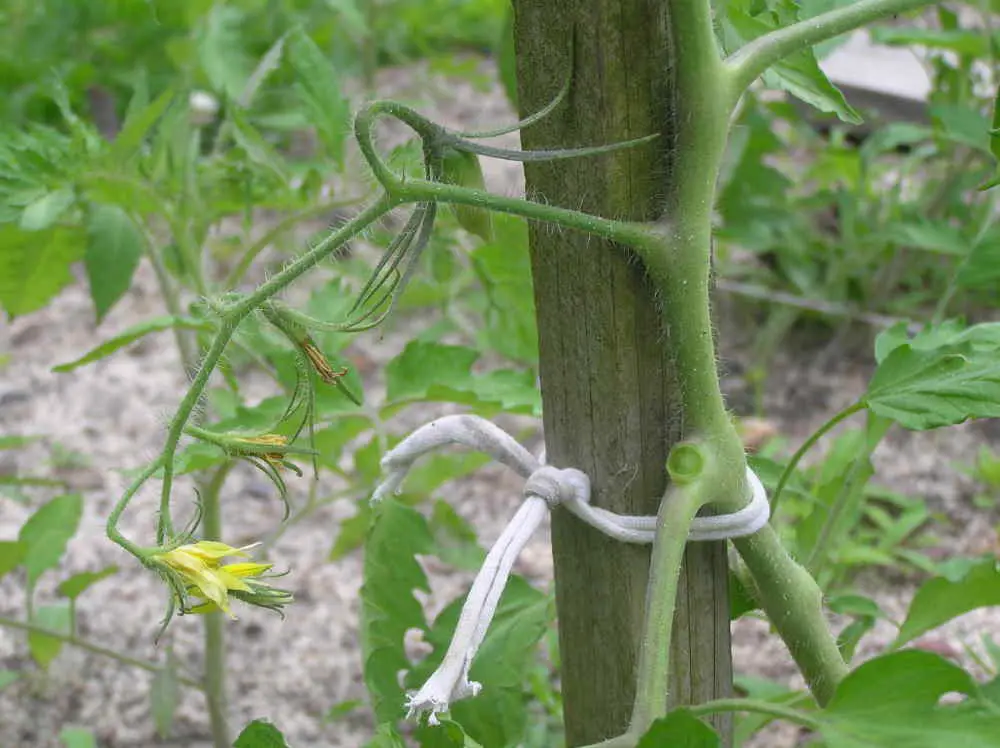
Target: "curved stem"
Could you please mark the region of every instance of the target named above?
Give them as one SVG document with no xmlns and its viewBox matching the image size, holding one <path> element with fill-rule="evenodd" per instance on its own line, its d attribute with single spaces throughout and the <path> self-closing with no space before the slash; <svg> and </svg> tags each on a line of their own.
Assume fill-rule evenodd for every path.
<svg viewBox="0 0 1000 748">
<path fill-rule="evenodd" d="M 724 712 L 747 712 L 764 714 L 795 723 L 812 730 L 819 730 L 820 722 L 804 712 L 782 705 L 761 700 L 747 699 L 719 699 L 686 708 L 696 716 L 700 716 Z"/>
<path fill-rule="evenodd" d="M 833 416 L 808 438 L 793 455 L 786 466 L 779 479 L 771 499 L 771 513 L 773 518 L 777 513 L 780 499 L 783 490 L 798 464 L 807 452 L 826 434 L 841 422 L 853 415 L 865 409 L 864 404 L 859 401 Z"/>
<path fill-rule="evenodd" d="M 930 5 L 932 0 L 860 0 L 851 5 L 826 12 L 761 36 L 739 49 L 726 60 L 727 71 L 733 105 L 750 85 L 772 65 L 787 56 L 885 17 Z"/>
<path fill-rule="evenodd" d="M 118 525 L 121 515 L 141 486 L 164 464 L 162 456 L 152 462 L 135 478 L 116 503 L 108 517 L 106 525 L 106 534 L 114 542 L 139 559 L 144 558 L 140 548 L 122 535 L 118 529 Z"/>
<path fill-rule="evenodd" d="M 785 643 L 819 705 L 825 705 L 832 697 L 838 684 L 847 675 L 848 669 L 829 629 L 822 607 L 822 591 L 807 570 L 794 561 L 782 545 L 772 526 L 767 525 L 754 535 L 732 540 L 754 581 L 760 604 Z"/>
<path fill-rule="evenodd" d="M 234 289 L 241 281 L 258 255 L 278 238 L 300 222 L 323 215 L 334 210 L 356 204 L 362 199 L 360 197 L 318 204 L 286 216 L 276 223 L 259 239 L 247 249 L 237 264 L 225 279 L 223 287 L 229 290 Z"/>
<path fill-rule="evenodd" d="M 204 358 L 198 372 L 170 422 L 167 439 L 160 457 L 164 471 L 160 502 L 160 514 L 157 529 L 158 542 L 174 533 L 170 513 L 170 494 L 172 486 L 174 456 L 185 425 L 199 401 L 211 375 L 240 322 L 262 303 L 278 293 L 348 240 L 395 207 L 400 201 L 383 196 L 331 234 L 314 248 L 290 264 L 281 272 L 229 308 L 223 315 L 219 330 Z"/>
<path fill-rule="evenodd" d="M 354 129 L 358 144 L 374 175 L 389 195 L 398 203 L 453 203 L 472 206 L 546 222 L 592 234 L 630 246 L 649 245 L 652 240 L 659 246 L 660 239 L 649 226 L 633 222 L 611 220 L 573 210 L 534 202 L 525 199 L 496 195 L 484 190 L 468 188 L 427 180 L 403 180 L 395 174 L 381 158 L 375 146 L 373 133 L 376 120 L 383 116 L 390 116 L 398 119 L 415 131 L 425 143 L 440 142 L 447 146 L 448 133 L 410 108 L 392 101 L 376 101 L 357 114 Z M 635 144 L 643 140 L 585 150 L 590 153 L 601 153 Z M 716 58 L 717 67 L 722 63 Z M 722 129 L 723 146 L 725 133 Z"/>
<path fill-rule="evenodd" d="M 15 629 L 51 637 L 64 643 L 84 650 L 151 673 L 162 671 L 162 666 L 135 658 L 79 638 L 73 635 L 50 630 L 25 621 L 21 621 L 5 617 L 0 617 L 0 627 Z M 198 681 L 182 676 L 177 676 L 177 681 L 185 686 L 199 690 L 204 690 L 204 685 Z"/>
</svg>

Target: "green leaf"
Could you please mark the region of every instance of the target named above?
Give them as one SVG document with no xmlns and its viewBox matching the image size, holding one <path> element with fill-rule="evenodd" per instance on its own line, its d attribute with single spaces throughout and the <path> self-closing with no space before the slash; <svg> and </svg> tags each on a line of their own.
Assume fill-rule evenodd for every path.
<svg viewBox="0 0 1000 748">
<path fill-rule="evenodd" d="M 961 578 L 954 581 L 944 578 L 938 578 L 927 581 L 917 590 L 893 647 L 900 647 L 952 619 L 969 611 L 988 606 L 1000 606 L 1000 565 L 996 559 L 988 559 L 969 569 Z"/>
<path fill-rule="evenodd" d="M 485 557 L 485 553 L 478 543 L 477 535 L 473 527 L 446 501 L 439 500 L 434 503 L 431 519 L 431 524 L 438 556 L 442 561 L 460 569 L 475 571 L 480 568 Z"/>
<path fill-rule="evenodd" d="M 340 461 L 344 448 L 352 441 L 372 428 L 372 422 L 365 416 L 346 416 L 336 419 L 330 426 L 316 431 L 314 437 L 314 448 L 319 452 L 318 459 L 319 463 L 328 467 L 335 468 L 340 468 Z"/>
<path fill-rule="evenodd" d="M 365 748 L 407 748 L 406 743 L 393 724 L 387 723 L 382 723 L 376 728 L 376 732 L 372 740 L 367 743 Z"/>
<path fill-rule="evenodd" d="M 162 740 L 169 737 L 174 720 L 174 716 L 181 697 L 181 693 L 177 670 L 178 664 L 172 650 L 168 649 L 165 666 L 156 671 L 151 681 L 150 688 L 151 711 L 157 733 Z"/>
<path fill-rule="evenodd" d="M 929 107 L 929 112 L 936 128 L 940 134 L 948 140 L 970 147 L 992 157 L 990 132 L 989 122 L 981 112 L 969 106 L 957 104 L 938 104 Z"/>
<path fill-rule="evenodd" d="M 20 228 L 25 231 L 32 232 L 41 231 L 50 227 L 74 204 L 76 197 L 72 188 L 64 187 L 47 193 L 24 208 L 20 222 Z"/>
<path fill-rule="evenodd" d="M 79 358 L 66 363 L 55 366 L 52 370 L 58 373 L 68 372 L 79 367 L 104 358 L 124 347 L 149 334 L 173 328 L 209 331 L 214 329 L 210 322 L 188 317 L 162 316 L 144 321 L 130 327 L 121 333 L 99 345 Z"/>
<path fill-rule="evenodd" d="M 364 706 L 364 702 L 358 699 L 350 699 L 333 704 L 323 717 L 323 723 L 330 723 L 339 721 L 344 718 L 353 713 Z"/>
<path fill-rule="evenodd" d="M 424 724 L 417 727 L 415 734 L 421 748 L 481 748 L 480 744 L 467 735 L 459 723 L 445 719 L 441 719 L 438 725 L 432 726 Z"/>
<path fill-rule="evenodd" d="M 56 497 L 38 509 L 25 523 L 20 530 L 19 539 L 25 546 L 24 564 L 27 572 L 29 586 L 33 586 L 43 572 L 58 565 L 70 538 L 75 534 L 82 512 L 83 505 L 81 496 L 75 493 Z"/>
<path fill-rule="evenodd" d="M 885 239 L 912 248 L 943 254 L 959 256 L 966 256 L 971 250 L 971 244 L 958 229 L 945 222 L 918 223 L 895 224 L 887 228 Z"/>
<path fill-rule="evenodd" d="M 261 719 L 256 719 L 249 723 L 241 732 L 233 744 L 233 748 L 290 748 L 280 730 L 268 721 Z"/>
<path fill-rule="evenodd" d="M 235 6 L 215 3 L 205 18 L 205 23 L 197 38 L 198 59 L 214 91 L 223 94 L 229 99 L 236 100 L 241 96 L 254 65 L 244 46 L 243 26 L 246 22 L 246 14 Z"/>
<path fill-rule="evenodd" d="M 119 570 L 116 565 L 111 565 L 97 572 L 84 572 L 78 573 L 61 582 L 56 589 L 57 594 L 73 599 L 77 597 L 90 587 L 98 582 L 111 576 Z"/>
<path fill-rule="evenodd" d="M 470 258 L 481 281 L 488 306 L 484 313 L 485 324 L 479 331 L 477 341 L 482 348 L 499 352 L 507 358 L 535 365 L 538 359 L 538 342 L 527 227 L 526 220 L 516 217 L 499 214 L 493 216 L 494 239 L 475 248 L 470 254 Z"/>
<path fill-rule="evenodd" d="M 871 30 L 872 42 L 892 46 L 921 46 L 933 49 L 949 50 L 959 55 L 980 58 L 989 54 L 990 40 L 988 36 L 980 31 L 969 29 L 959 29 L 947 30 L 906 26 L 876 26 Z"/>
<path fill-rule="evenodd" d="M 388 364 L 385 370 L 387 391 L 386 398 L 387 402 L 424 399 L 435 385 L 449 386 L 457 390 L 466 387 L 471 380 L 471 368 L 480 355 L 475 351 L 461 346 L 451 346 L 433 342 L 411 341 L 402 352 Z"/>
<path fill-rule="evenodd" d="M 143 254 L 144 242 L 143 235 L 124 209 L 114 205 L 95 205 L 88 211 L 87 230 L 88 239 L 84 260 L 92 298 L 99 322 L 130 287 L 133 275 Z"/>
<path fill-rule="evenodd" d="M 970 344 L 931 350 L 916 350 L 908 343 L 893 349 L 879 365 L 870 383 L 863 402 L 874 413 L 891 419 L 910 429 L 921 430 L 956 424 L 972 418 L 1000 416 L 1000 363 L 995 355 L 985 354 L 977 355 Z"/>
<path fill-rule="evenodd" d="M 841 716 L 886 714 L 899 709 L 914 710 L 930 708 L 936 705 L 943 694 L 951 692 L 971 694 L 976 690 L 975 682 L 970 675 L 956 665 L 935 654 L 919 650 L 906 650 L 881 656 L 863 664 L 849 674 L 839 686 L 828 707 L 828 711 Z"/>
<path fill-rule="evenodd" d="M 486 188 L 480 160 L 476 154 L 447 147 L 443 156 L 442 175 L 442 182 L 463 187 L 482 190 Z M 484 241 L 490 241 L 493 235 L 491 212 L 487 209 L 468 205 L 452 204 L 452 208 L 461 227 Z"/>
<path fill-rule="evenodd" d="M 879 334 L 875 343 L 875 359 L 880 364 L 895 349 L 908 343 L 916 351 L 930 351 L 967 344 L 978 354 L 989 354 L 1000 348 L 1000 322 L 989 322 L 968 326 L 962 320 L 948 320 L 939 324 L 927 326 L 911 338 L 907 323 L 898 323 Z"/>
<path fill-rule="evenodd" d="M 828 707 L 820 716 L 820 731 L 828 748 L 946 748 L 990 748 L 996 745 L 996 735 L 1000 733 L 1000 713 L 974 708 L 979 689 L 971 676 L 959 667 L 936 655 L 918 650 L 907 650 L 882 656 L 864 663 L 842 681 Z M 942 695 L 953 692 L 973 697 L 973 701 L 951 707 L 938 705 Z"/>
<path fill-rule="evenodd" d="M 413 628 L 426 629 L 426 623 L 421 604 L 414 595 L 415 590 L 429 591 L 428 581 L 415 555 L 430 553 L 433 549 L 433 542 L 425 519 L 417 512 L 393 500 L 385 500 L 374 509 L 376 517 L 366 543 L 363 574 L 361 625 L 361 644 L 365 682 L 369 692 L 377 722 L 396 721 L 404 715 L 405 693 L 398 680 L 398 673 L 412 667 L 405 653 L 403 642 L 406 631 Z"/>
<path fill-rule="evenodd" d="M 338 164 L 342 163 L 346 136 L 350 129 L 350 112 L 349 103 L 342 93 L 335 69 L 313 40 L 300 28 L 290 34 L 287 46 L 288 58 L 295 75 L 294 89 L 310 115 L 310 122 L 317 128 L 317 132 L 328 153 Z"/>
<path fill-rule="evenodd" d="M 478 406 L 489 411 L 491 406 L 512 412 L 539 413 L 541 408 L 540 398 L 532 371 L 499 370 L 480 375 L 472 373 L 471 368 L 479 356 L 478 352 L 462 346 L 451 346 L 433 342 L 411 341 L 401 353 L 386 366 L 388 412 L 402 404 L 417 401 L 447 401 Z"/>
<path fill-rule="evenodd" d="M 63 744 L 64 748 L 99 748 L 92 732 L 86 728 L 68 727 L 61 731 L 59 737 Z"/>
<path fill-rule="evenodd" d="M 538 643 L 554 621 L 554 606 L 551 598 L 535 589 L 522 578 L 514 576 L 510 578 L 501 598 L 495 616 L 470 670 L 470 678 L 483 684 L 484 693 L 490 697 L 458 701 L 452 705 L 451 716 L 462 725 L 467 734 L 485 746 L 519 745 L 527 724 L 528 715 L 525 694 L 525 685 L 530 664 L 536 657 Z M 408 687 L 415 688 L 421 685 L 442 660 L 459 617 L 464 598 L 456 600 L 440 613 L 424 639 L 434 647 L 434 651 L 406 676 Z"/>
<path fill-rule="evenodd" d="M 828 604 L 829 611 L 842 615 L 852 616 L 853 620 L 840 631 L 837 637 L 837 645 L 845 661 L 850 663 L 854 656 L 857 647 L 861 639 L 872 630 L 879 619 L 885 617 L 878 605 L 871 599 L 857 595 L 841 595 L 829 599 Z"/>
<path fill-rule="evenodd" d="M 367 500 L 358 503 L 356 514 L 344 520 L 340 524 L 338 535 L 329 555 L 329 561 L 337 561 L 362 545 L 372 526 L 372 511 Z"/>
<path fill-rule="evenodd" d="M 69 602 L 60 602 L 55 604 L 38 607 L 34 612 L 32 623 L 39 627 L 56 633 L 65 634 L 71 633 L 72 620 Z M 28 645 L 30 653 L 40 667 L 45 668 L 60 653 L 63 643 L 61 639 L 31 630 L 28 634 Z"/>
<path fill-rule="evenodd" d="M 696 717 L 688 709 L 677 709 L 672 711 L 665 717 L 656 720 L 638 742 L 636 748 L 703 748 L 718 748 L 721 744 L 720 739 L 715 731 Z"/>
<path fill-rule="evenodd" d="M 233 125 L 233 136 L 235 141 L 243 150 L 250 161 L 268 171 L 278 180 L 282 182 L 288 182 L 289 178 L 283 160 L 240 110 L 235 109 L 230 112 L 230 119 Z"/>
<path fill-rule="evenodd" d="M 280 67 L 284 52 L 284 48 L 288 35 L 281 35 L 270 47 L 257 63 L 238 99 L 239 106 L 244 109 L 250 108 L 257 94 L 269 76 Z M 329 4 L 333 0 L 327 0 Z"/>
<path fill-rule="evenodd" d="M 842 93 L 833 85 L 819 67 L 815 54 L 811 48 L 786 57 L 771 67 L 763 76 L 764 82 L 770 87 L 784 90 L 820 111 L 834 113 L 842 120 L 851 124 L 861 124 L 862 118 L 845 100 Z M 798 6 L 791 0 L 782 0 L 772 4 L 774 9 L 757 14 L 748 2 L 730 2 L 725 5 L 728 47 L 741 46 L 754 39 L 798 20 Z"/>
<path fill-rule="evenodd" d="M 995 229 L 982 236 L 972 249 L 965 262 L 959 269 L 956 281 L 961 288 L 989 290 L 997 287 L 1000 282 L 1000 230 Z"/>
<path fill-rule="evenodd" d="M 73 280 L 70 271 L 70 265 L 82 256 L 84 246 L 81 235 L 77 230 L 64 227 L 54 227 L 45 231 L 25 232 L 9 224 L 0 226 L 0 246 L 4 247 L 0 255 L 0 304 L 11 318 L 38 310 Z"/>
<path fill-rule="evenodd" d="M 121 129 L 110 146 L 108 153 L 109 161 L 119 166 L 124 164 L 137 154 L 147 136 L 175 99 L 177 93 L 172 89 L 167 89 L 152 102 L 139 106 L 130 104 L 129 111 Z M 135 103 L 141 92 L 137 91 L 133 98 Z"/>
<path fill-rule="evenodd" d="M 27 548 L 26 544 L 21 541 L 0 541 L 0 578 L 19 566 L 25 556 Z"/>
<path fill-rule="evenodd" d="M 0 690 L 2 690 L 19 679 L 21 675 L 18 671 L 2 669 L 0 672 Z"/>
</svg>

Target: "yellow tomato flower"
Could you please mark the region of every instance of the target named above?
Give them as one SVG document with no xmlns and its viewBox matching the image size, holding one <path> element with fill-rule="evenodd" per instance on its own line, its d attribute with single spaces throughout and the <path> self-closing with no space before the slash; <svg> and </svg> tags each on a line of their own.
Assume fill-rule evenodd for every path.
<svg viewBox="0 0 1000 748">
<path fill-rule="evenodd" d="M 154 554 L 152 560 L 177 577 L 185 594 L 204 599 L 193 606 L 186 605 L 186 600 L 179 600 L 183 612 L 206 612 L 220 609 L 236 619 L 229 606 L 230 596 L 248 603 L 278 611 L 292 600 L 291 593 L 274 588 L 258 579 L 271 568 L 271 564 L 248 562 L 221 564 L 224 558 L 234 556 L 249 556 L 246 552 L 251 546 L 235 548 L 219 541 L 200 541 L 196 543 L 182 545 Z"/>
</svg>

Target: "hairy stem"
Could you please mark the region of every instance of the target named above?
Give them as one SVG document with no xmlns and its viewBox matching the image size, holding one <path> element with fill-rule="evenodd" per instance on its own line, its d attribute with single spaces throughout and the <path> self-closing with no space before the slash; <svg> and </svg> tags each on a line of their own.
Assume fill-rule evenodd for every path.
<svg viewBox="0 0 1000 748">
<path fill-rule="evenodd" d="M 223 287 L 230 290 L 235 289 L 243 279 L 253 262 L 261 252 L 300 222 L 312 219 L 351 205 L 357 204 L 361 198 L 347 198 L 347 199 L 318 204 L 286 216 L 276 223 L 259 239 L 244 252 L 237 264 L 225 279 Z"/>
<path fill-rule="evenodd" d="M 761 605 L 788 648 L 818 703 L 825 705 L 833 695 L 839 682 L 847 675 L 848 667 L 841 655 L 823 614 L 821 590 L 810 574 L 790 557 L 769 524 L 752 536 L 734 539 L 734 543 L 753 578 Z"/>
<path fill-rule="evenodd" d="M 21 621 L 5 617 L 0 617 L 0 627 L 22 630 L 31 633 L 47 636 L 97 655 L 103 656 L 129 666 L 152 673 L 161 671 L 163 666 L 135 658 L 79 638 L 75 635 L 50 630 L 27 621 Z M 184 686 L 200 690 L 205 690 L 201 682 L 179 675 L 176 680 Z"/>
<path fill-rule="evenodd" d="M 228 748 L 231 744 L 227 715 L 226 684 L 226 661 L 225 618 L 222 612 L 206 613 L 203 620 L 204 644 L 204 688 L 214 748 Z M 205 540 L 222 540 L 222 524 L 220 490 L 229 470 L 229 465 L 222 465 L 204 486 L 202 497 L 202 533 Z"/>
<path fill-rule="evenodd" d="M 791 477 L 800 461 L 811 448 L 826 434 L 840 423 L 856 413 L 865 409 L 864 403 L 858 402 L 839 412 L 830 419 L 808 438 L 792 456 L 781 475 L 771 498 L 771 510 L 772 516 L 776 516 L 783 489 Z"/>
<path fill-rule="evenodd" d="M 372 204 L 278 274 L 225 311 L 218 331 L 200 366 L 199 370 L 170 423 L 166 442 L 160 457 L 164 470 L 157 535 L 159 542 L 173 533 L 170 509 L 170 496 L 173 474 L 173 461 L 183 429 L 199 401 L 211 375 L 240 322 L 263 302 L 277 294 L 347 241 L 391 210 L 399 202 L 388 198 L 382 198 Z"/>
<path fill-rule="evenodd" d="M 745 90 L 772 65 L 787 56 L 885 17 L 915 9 L 931 4 L 931 0 L 860 0 L 851 5 L 826 12 L 764 35 L 750 42 L 730 56 L 726 62 L 731 93 L 731 103 L 733 106 Z"/>
</svg>

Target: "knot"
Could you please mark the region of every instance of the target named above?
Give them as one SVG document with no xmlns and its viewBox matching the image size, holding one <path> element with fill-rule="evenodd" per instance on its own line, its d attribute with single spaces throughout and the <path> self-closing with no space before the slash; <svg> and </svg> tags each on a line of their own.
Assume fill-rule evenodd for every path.
<svg viewBox="0 0 1000 748">
<path fill-rule="evenodd" d="M 589 503 L 590 497 L 590 484 L 589 477 L 581 471 L 574 468 L 561 469 L 547 465 L 543 465 L 532 473 L 526 480 L 523 492 L 524 497 L 537 497 L 545 501 L 550 510 L 563 503 L 574 502 Z"/>
</svg>

